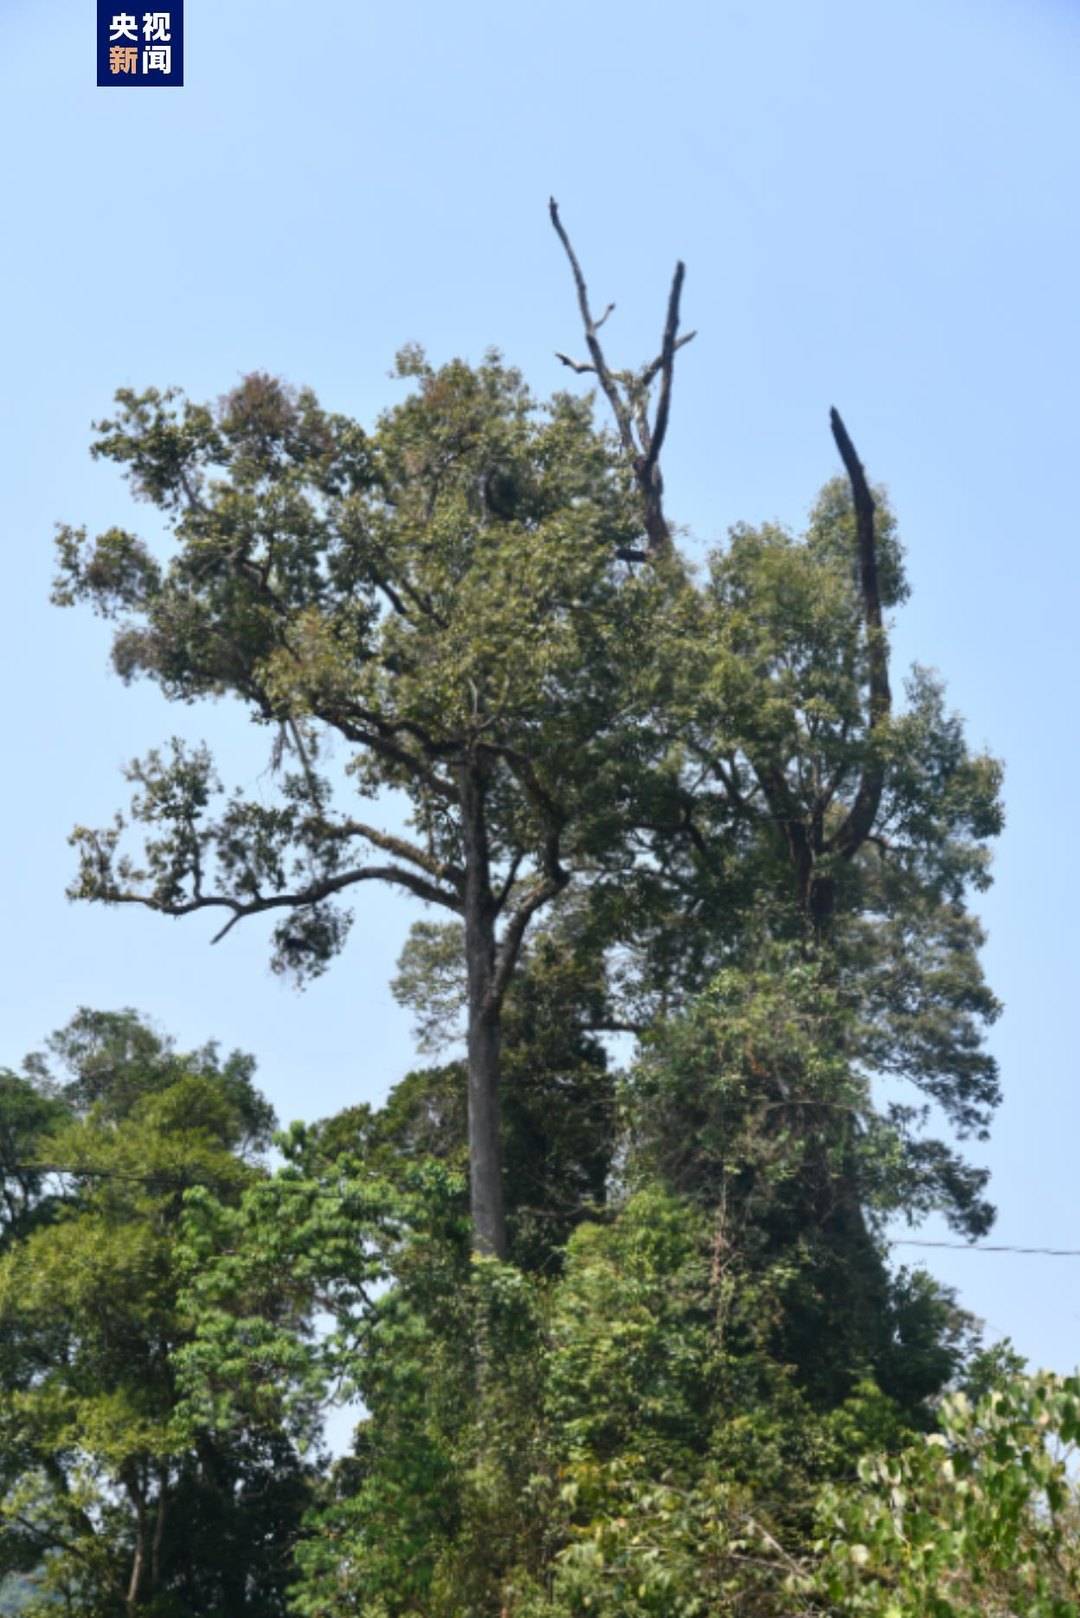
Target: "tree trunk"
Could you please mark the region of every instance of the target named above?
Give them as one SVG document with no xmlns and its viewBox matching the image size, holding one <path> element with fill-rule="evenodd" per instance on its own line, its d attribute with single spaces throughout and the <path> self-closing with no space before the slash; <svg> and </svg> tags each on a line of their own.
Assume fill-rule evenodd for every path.
<svg viewBox="0 0 1080 1618">
<path fill-rule="evenodd" d="M 464 922 L 468 996 L 468 1125 L 472 1235 L 474 1253 L 505 1259 L 507 1244 L 502 1177 L 502 1153 L 499 1092 L 501 1031 L 501 1009 L 494 994 L 497 907 L 490 883 L 490 862 L 485 819 L 485 776 L 477 765 L 462 770 L 462 809 L 465 861 Z"/>
<path fill-rule="evenodd" d="M 499 1092 L 500 1045 L 500 1015 L 474 1008 L 471 982 L 468 1046 L 468 1107 L 471 1208 L 474 1250 L 479 1253 L 505 1259 L 507 1250 L 503 1192 Z"/>
<path fill-rule="evenodd" d="M 150 1572 L 150 1580 L 151 1590 L 156 1594 L 160 1586 L 161 1576 L 161 1554 L 163 1545 L 168 1501 L 168 1468 L 163 1464 L 158 1471 L 158 1491 L 155 1520 L 151 1549 Z"/>
<path fill-rule="evenodd" d="M 132 1476 L 126 1485 L 129 1498 L 134 1506 L 136 1519 L 134 1549 L 130 1577 L 125 1602 L 126 1612 L 135 1613 L 141 1603 L 146 1569 L 147 1516 L 144 1489 Z"/>
<path fill-rule="evenodd" d="M 236 1479 L 220 1450 L 207 1433 L 199 1431 L 195 1438 L 195 1448 L 199 1459 L 204 1485 L 208 1494 L 216 1494 L 220 1503 L 218 1508 L 222 1518 L 226 1519 L 226 1531 L 230 1550 L 236 1543 L 232 1522 L 228 1522 L 236 1490 Z M 247 1596 L 247 1574 L 251 1559 L 245 1542 L 236 1554 L 227 1554 L 219 1571 L 221 1608 L 231 1618 L 242 1618 L 250 1611 Z"/>
</svg>

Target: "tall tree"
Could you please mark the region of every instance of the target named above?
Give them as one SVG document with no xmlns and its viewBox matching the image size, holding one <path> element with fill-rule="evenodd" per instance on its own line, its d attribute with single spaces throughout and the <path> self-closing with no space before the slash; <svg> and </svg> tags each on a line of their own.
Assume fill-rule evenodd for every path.
<svg viewBox="0 0 1080 1618">
<path fill-rule="evenodd" d="M 498 1100 L 502 1006 L 530 924 L 576 874 L 613 857 L 613 815 L 624 772 L 626 652 L 645 646 L 657 599 L 678 571 L 634 573 L 644 515 L 639 491 L 616 446 L 592 426 L 588 405 L 560 395 L 540 410 L 516 374 L 493 355 L 476 370 L 456 361 L 436 371 L 411 349 L 398 362 L 417 390 L 370 434 L 269 377 L 251 376 L 215 409 L 171 393 L 121 391 L 117 419 L 101 423 L 94 453 L 126 466 L 135 492 L 163 512 L 177 549 L 164 566 L 136 536 L 114 528 L 90 542 L 84 530 L 61 529 L 58 602 L 85 600 L 119 621 L 113 661 L 124 679 L 148 676 L 173 700 L 232 694 L 271 732 L 274 761 L 290 760 L 276 805 L 235 795 L 214 815 L 218 781 L 208 751 L 179 745 L 131 765 L 132 819 L 148 829 L 141 859 L 123 850 L 124 819 L 103 830 L 76 829 L 81 865 L 73 896 L 140 905 L 174 916 L 214 909 L 227 917 L 218 939 L 246 916 L 284 911 L 275 935 L 276 965 L 302 974 L 320 971 L 344 940 L 348 919 L 339 898 L 367 881 L 385 881 L 460 918 L 464 937 L 471 1201 L 475 1244 L 480 1253 L 506 1253 Z M 409 835 L 358 817 L 354 800 L 389 790 L 404 798 Z M 347 744 L 346 788 L 322 764 L 330 736 Z"/>
</svg>

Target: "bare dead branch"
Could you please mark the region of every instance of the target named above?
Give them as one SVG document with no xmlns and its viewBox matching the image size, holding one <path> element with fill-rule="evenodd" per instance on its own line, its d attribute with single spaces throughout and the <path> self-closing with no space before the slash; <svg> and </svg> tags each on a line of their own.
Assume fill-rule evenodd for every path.
<svg viewBox="0 0 1080 1618">
<path fill-rule="evenodd" d="M 576 361 L 565 354 L 557 351 L 555 357 L 566 366 L 579 374 L 595 373 L 596 367 L 591 363 Z"/>
<path fill-rule="evenodd" d="M 849 813 L 827 846 L 847 859 L 852 858 L 872 831 L 884 785 L 884 761 L 873 746 L 873 733 L 889 717 L 891 710 L 887 639 L 884 631 L 879 584 L 874 500 L 863 467 L 841 417 L 835 407 L 830 412 L 831 430 L 850 482 L 856 519 L 860 580 L 869 664 L 869 689 L 867 723 L 870 751 Z"/>
<path fill-rule="evenodd" d="M 660 371 L 664 362 L 664 355 L 663 350 L 641 374 L 641 382 L 646 388 L 653 382 Z M 677 338 L 674 342 L 672 352 L 676 352 L 689 343 L 698 335 L 695 329 Z"/>
<path fill-rule="evenodd" d="M 590 360 L 580 362 L 561 352 L 555 356 L 577 374 L 595 374 L 614 415 L 622 448 L 628 459 L 643 502 L 644 525 L 648 541 L 646 557 L 671 549 L 671 532 L 663 511 L 663 485 L 659 461 L 669 422 L 675 353 L 695 336 L 695 332 L 677 336 L 685 265 L 678 261 L 670 289 L 660 355 L 638 373 L 610 369 L 597 334 L 615 306 L 609 303 L 599 321 L 592 317 L 587 286 L 580 264 L 561 219 L 555 198 L 549 201 L 550 218 L 570 264 Z M 649 423 L 648 390 L 659 375 L 660 389 L 655 418 Z M 624 559 L 639 560 L 639 552 L 625 554 Z"/>
<path fill-rule="evenodd" d="M 669 418 L 674 356 L 682 287 L 685 276 L 685 265 L 680 259 L 676 266 L 669 297 L 660 361 L 661 386 L 656 415 L 646 460 L 646 470 L 651 473 L 656 466 L 666 433 Z"/>
<path fill-rule="evenodd" d="M 627 405 L 609 369 L 597 336 L 598 327 L 592 317 L 586 283 L 578 260 L 569 238 L 561 221 L 556 200 L 552 197 L 549 201 L 549 211 L 552 223 L 567 256 L 574 280 L 587 345 L 595 372 L 615 417 L 624 450 L 632 457 L 636 450 L 630 417 Z"/>
</svg>

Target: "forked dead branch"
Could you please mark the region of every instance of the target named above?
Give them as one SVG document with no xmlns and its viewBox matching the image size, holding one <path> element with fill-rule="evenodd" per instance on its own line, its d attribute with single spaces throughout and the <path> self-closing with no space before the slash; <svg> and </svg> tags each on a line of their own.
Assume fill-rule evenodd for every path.
<svg viewBox="0 0 1080 1618">
<path fill-rule="evenodd" d="M 640 562 L 671 547 L 671 533 L 663 509 L 663 481 L 660 466 L 660 456 L 669 423 L 675 353 L 695 337 L 694 330 L 678 336 L 681 296 L 686 267 L 680 259 L 676 265 L 669 295 L 660 353 L 639 371 L 613 370 L 606 359 L 598 333 L 616 306 L 610 302 L 598 320 L 593 318 L 585 277 L 561 218 L 555 198 L 549 200 L 550 219 L 565 251 L 572 270 L 590 360 L 580 362 L 559 351 L 555 357 L 578 374 L 595 374 L 615 418 L 620 439 L 642 496 L 648 551 L 620 550 L 621 559 Z M 649 420 L 652 385 L 659 376 L 660 386 L 653 421 Z"/>
</svg>

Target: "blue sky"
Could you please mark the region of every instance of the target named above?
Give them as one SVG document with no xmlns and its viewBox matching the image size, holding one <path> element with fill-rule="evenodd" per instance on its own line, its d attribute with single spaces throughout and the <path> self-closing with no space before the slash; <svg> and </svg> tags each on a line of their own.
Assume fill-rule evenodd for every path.
<svg viewBox="0 0 1080 1618">
<path fill-rule="evenodd" d="M 183 90 L 96 90 L 91 6 L 50 0 L 4 0 L 0 14 L 0 124 L 5 222 L 2 530 L 7 548 L 3 638 L 7 775 L 0 1062 L 14 1063 L 79 1006 L 135 1005 L 189 1044 L 213 1036 L 256 1053 L 263 1083 L 283 1118 L 319 1116 L 359 1098 L 377 1100 L 410 1063 L 409 1025 L 385 987 L 412 911 L 401 898 L 365 893 L 351 946 L 333 972 L 300 997 L 268 973 L 264 931 L 250 924 L 211 950 L 209 924 L 67 905 L 71 824 L 103 822 L 124 799 L 119 765 L 169 735 L 208 736 L 235 782 L 254 785 L 264 762 L 235 711 L 172 710 L 150 689 L 126 690 L 109 674 L 104 626 L 48 605 L 53 522 L 146 524 L 111 469 L 88 460 L 89 426 L 119 385 L 175 384 L 212 399 L 256 367 L 314 386 L 326 403 L 366 420 L 398 394 L 387 373 L 399 344 L 419 339 L 437 360 L 499 344 L 542 393 L 567 382 L 552 354 L 579 339 L 570 286 L 545 210 L 555 192 L 600 302 L 616 298 L 609 349 L 633 363 L 654 349 L 673 260 L 686 258 L 685 317 L 701 334 L 681 358 L 666 471 L 670 513 L 705 544 L 738 519 L 800 523 L 819 484 L 836 470 L 826 411 L 838 404 L 873 477 L 889 484 L 907 544 L 914 594 L 895 630 L 897 667 L 916 659 L 940 667 L 973 737 L 1006 759 L 1008 821 L 986 915 L 988 974 L 1008 1009 L 993 1035 L 1007 1094 L 987 1157 L 1001 1214 L 994 1241 L 1080 1248 L 1074 963 L 1080 875 L 1071 850 L 1080 784 L 1076 747 L 1078 544 L 1074 474 L 1080 351 L 1080 4 L 1075 0 L 763 0 L 744 5 L 702 0 L 373 5 L 363 0 L 186 0 L 187 84 Z M 1034 1361 L 1070 1369 L 1080 1357 L 1080 1261 L 935 1252 L 928 1265 Z"/>
</svg>

